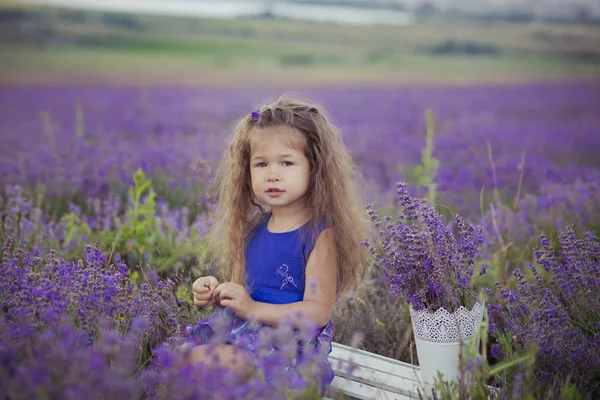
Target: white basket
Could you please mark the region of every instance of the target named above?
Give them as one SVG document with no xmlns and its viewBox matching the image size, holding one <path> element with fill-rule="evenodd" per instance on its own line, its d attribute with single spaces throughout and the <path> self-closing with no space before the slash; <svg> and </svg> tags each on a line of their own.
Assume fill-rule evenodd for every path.
<svg viewBox="0 0 600 400">
<path fill-rule="evenodd" d="M 424 310 L 417 311 L 410 307 L 410 312 L 417 350 L 422 382 L 428 395 L 430 395 L 435 383 L 438 379 L 438 371 L 442 373 L 444 381 L 457 381 L 459 374 L 459 358 L 460 344 L 461 340 L 464 346 L 470 345 L 470 340 L 483 319 L 484 303 L 476 302 L 471 310 L 461 307 L 453 313 L 441 308 L 434 312 Z"/>
</svg>

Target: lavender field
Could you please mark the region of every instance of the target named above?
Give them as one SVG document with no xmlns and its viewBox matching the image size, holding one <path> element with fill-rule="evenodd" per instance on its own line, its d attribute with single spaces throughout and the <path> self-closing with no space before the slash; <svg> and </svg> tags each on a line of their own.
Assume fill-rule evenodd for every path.
<svg viewBox="0 0 600 400">
<path fill-rule="evenodd" d="M 33 398 L 43 393 L 72 398 L 100 393 L 121 398 L 193 398 L 202 394 L 224 390 L 208 370 L 185 370 L 162 344 L 181 336 L 181 327 L 202 315 L 191 307 L 190 282 L 211 270 L 203 237 L 211 223 L 212 196 L 208 189 L 216 162 L 231 132 L 236 119 L 256 108 L 258 102 L 284 93 L 271 87 L 218 88 L 75 86 L 5 86 L 0 89 L 0 237 L 4 245 L 0 291 L 3 318 L 0 324 L 0 380 L 14 383 L 0 390 L 1 397 Z M 482 225 L 486 236 L 480 262 L 490 264 L 487 274 L 477 279 L 478 288 L 489 287 L 492 326 L 487 354 L 491 365 L 537 349 L 535 363 L 518 365 L 497 375 L 480 378 L 501 385 L 503 398 L 553 397 L 576 391 L 586 399 L 600 394 L 600 241 L 600 84 L 590 82 L 491 86 L 371 86 L 306 88 L 294 93 L 323 104 L 341 130 L 368 184 L 366 195 L 382 215 L 395 212 L 395 182 L 407 181 L 412 192 L 426 197 L 431 189 L 422 153 L 426 145 L 426 109 L 432 111 L 434 126 L 432 158 L 440 163 L 434 176 L 437 209 L 444 215 L 460 214 L 473 224 Z M 335 341 L 349 345 L 360 331 L 364 349 L 407 362 L 416 362 L 405 303 L 392 295 L 375 264 L 372 290 L 335 313 Z M 242 393 L 266 398 L 287 397 L 278 384 L 255 381 L 247 389 L 226 388 L 230 396 Z M 192 376 L 207 384 L 175 397 L 168 388 L 185 386 Z M 77 385 L 76 368 L 95 370 L 93 379 Z M 78 357 L 66 357 L 68 348 L 78 348 Z M 52 358 L 65 366 L 52 370 Z M 543 334 L 550 326 L 557 328 L 554 335 Z"/>
<path fill-rule="evenodd" d="M 552 183 L 574 185 L 577 181 L 594 182 L 598 179 L 600 139 L 598 132 L 600 121 L 597 105 L 600 101 L 600 85 L 582 83 L 547 86 L 448 87 L 444 89 L 420 87 L 313 89 L 299 94 L 323 103 L 341 128 L 365 176 L 373 185 L 373 194 L 385 193 L 407 170 L 420 162 L 420 151 L 425 145 L 425 109 L 433 109 L 436 126 L 434 156 L 440 160 L 437 182 L 445 200 L 464 214 L 479 209 L 477 202 L 480 190 L 484 187 L 489 191 L 495 186 L 507 197 L 515 195 L 522 170 L 522 194 L 536 194 Z M 2 122 L 0 126 L 3 142 L 0 169 L 3 185 L 21 185 L 29 189 L 41 184 L 47 186 L 50 197 L 78 194 L 100 198 L 130 183 L 134 171 L 141 167 L 147 174 L 163 177 L 168 183 L 158 195 L 173 202 L 198 201 L 200 193 L 194 189 L 208 177 L 207 170 L 220 154 L 234 121 L 262 99 L 277 96 L 280 92 L 268 89 L 218 89 L 34 87 L 4 87 L 0 99 Z M 496 177 L 495 184 L 486 143 L 491 147 Z"/>
</svg>

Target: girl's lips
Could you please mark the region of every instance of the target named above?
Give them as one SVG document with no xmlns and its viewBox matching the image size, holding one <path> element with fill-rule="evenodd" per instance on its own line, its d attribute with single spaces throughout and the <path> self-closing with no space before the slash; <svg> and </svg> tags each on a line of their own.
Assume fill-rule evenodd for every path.
<svg viewBox="0 0 600 400">
<path fill-rule="evenodd" d="M 267 194 L 270 197 L 277 197 L 281 196 L 284 192 L 282 191 L 268 191 Z"/>
</svg>

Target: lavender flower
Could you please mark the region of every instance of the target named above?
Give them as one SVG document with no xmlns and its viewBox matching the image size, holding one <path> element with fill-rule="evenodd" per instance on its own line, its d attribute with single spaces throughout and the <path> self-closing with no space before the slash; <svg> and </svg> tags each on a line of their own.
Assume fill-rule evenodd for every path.
<svg viewBox="0 0 600 400">
<path fill-rule="evenodd" d="M 97 248 L 87 246 L 84 261 L 74 262 L 62 259 L 53 252 L 42 258 L 37 250 L 29 252 L 24 241 L 15 246 L 11 239 L 4 243 L 0 272 L 4 275 L 0 285 L 0 379 L 0 398 L 26 399 L 43 397 L 73 399 L 85 398 L 154 399 L 271 399 L 302 398 L 320 391 L 320 365 L 330 349 L 326 347 L 310 352 L 307 344 L 301 362 L 295 362 L 297 344 L 294 331 L 295 322 L 304 326 L 297 334 L 298 339 L 308 343 L 317 328 L 306 319 L 298 322 L 290 318 L 276 328 L 261 330 L 261 339 L 256 350 L 258 370 L 254 378 L 243 384 L 237 383 L 231 372 L 211 363 L 192 366 L 187 363 L 182 352 L 173 350 L 182 340 L 180 328 L 181 310 L 172 293 L 172 283 L 159 280 L 155 272 L 149 272 L 147 282 L 136 285 L 131 282 L 127 267 L 118 259 L 112 265 Z M 227 340 L 226 332 L 217 332 L 213 341 L 223 343 Z M 264 356 L 274 346 L 281 350 L 277 354 Z"/>
<path fill-rule="evenodd" d="M 142 336 L 145 343 L 160 343 L 177 332 L 178 324 L 182 317 L 177 301 L 172 293 L 172 284 L 156 284 L 151 281 L 135 286 L 129 279 L 127 266 L 117 258 L 114 264 L 107 265 L 108 258 L 96 248 L 86 247 L 85 262 L 81 260 L 77 262 L 69 261 L 56 256 L 55 252 L 50 252 L 45 259 L 40 257 L 38 249 L 31 252 L 24 250 L 27 244 L 23 242 L 13 250 L 13 240 L 9 240 L 4 243 L 2 262 L 0 268 L 3 278 L 0 282 L 0 298 L 3 307 L 2 314 L 6 319 L 24 318 L 36 329 L 43 329 L 45 322 L 40 317 L 47 315 L 69 315 L 74 326 L 93 335 L 95 329 L 102 318 L 109 318 L 117 323 L 119 332 L 127 333 L 133 320 L 137 318 L 146 318 L 149 324 Z"/>
<path fill-rule="evenodd" d="M 118 232 L 132 228 L 129 222 L 134 208 L 123 203 L 118 196 L 110 193 L 106 199 L 88 198 L 86 205 L 86 213 L 82 213 L 82 208 L 72 202 L 68 203 L 68 213 L 56 220 L 39 208 L 33 207 L 31 199 L 23 193 L 23 188 L 19 186 L 7 186 L 3 197 L 0 192 L 0 241 L 5 241 L 9 237 L 26 240 L 30 248 L 34 247 L 45 253 L 52 249 L 65 258 L 76 260 L 89 242 L 98 242 L 102 251 L 114 251 L 114 255 L 124 258 L 126 263 L 137 264 L 139 260 L 133 255 L 140 245 L 136 240 L 115 240 L 124 236 Z M 154 254 L 148 253 L 144 260 L 149 263 L 153 257 L 160 257 L 161 263 L 154 267 L 163 270 L 177 271 L 181 270 L 194 259 L 212 220 L 212 206 L 206 206 L 206 212 L 197 213 L 193 219 L 189 207 L 171 208 L 167 202 L 159 200 L 149 230 L 140 237 L 148 242 L 143 247 L 154 250 Z"/>
<path fill-rule="evenodd" d="M 412 197 L 408 192 L 406 183 L 397 183 L 398 202 L 402 209 L 396 224 L 390 222 L 391 217 L 384 217 L 382 221 L 377 221 L 377 216 L 370 205 L 368 211 L 378 231 L 376 247 L 365 241 L 364 245 L 368 246 L 372 254 L 376 255 L 377 262 L 382 268 L 391 292 L 406 299 L 416 310 L 444 308 L 452 312 L 461 306 L 470 308 L 477 297 L 473 284 L 473 270 L 478 249 L 485 240 L 481 229 L 467 224 L 460 216 L 456 216 L 452 224 L 446 225 L 437 211 L 426 204 L 425 200 Z M 480 273 L 485 273 L 485 265 Z"/>
<path fill-rule="evenodd" d="M 490 308 L 491 316 L 506 326 L 505 331 L 517 337 L 517 345 L 522 348 L 532 344 L 538 344 L 540 351 L 535 364 L 535 375 L 542 388 L 548 388 L 555 384 L 570 379 L 582 393 L 591 393 L 597 389 L 597 383 L 600 379 L 600 279 L 600 243 L 594 233 L 586 232 L 579 236 L 570 226 L 559 235 L 560 251 L 556 250 L 547 236 L 541 236 L 539 248 L 535 249 L 536 264 L 530 264 L 528 270 L 515 269 L 514 274 L 518 285 L 513 289 L 496 284 L 503 303 Z"/>
</svg>

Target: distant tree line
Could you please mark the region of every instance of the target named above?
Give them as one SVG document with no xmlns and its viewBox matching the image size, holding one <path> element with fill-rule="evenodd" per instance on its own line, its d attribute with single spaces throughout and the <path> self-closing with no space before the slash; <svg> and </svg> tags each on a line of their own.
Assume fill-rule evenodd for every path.
<svg viewBox="0 0 600 400">
<path fill-rule="evenodd" d="M 428 52 L 435 55 L 454 55 L 477 56 L 485 55 L 487 56 L 500 54 L 500 48 L 495 45 L 462 40 L 448 39 L 426 49 Z"/>
<path fill-rule="evenodd" d="M 123 31 L 140 31 L 145 30 L 145 26 L 136 15 L 106 12 L 91 12 L 83 10 L 57 9 L 48 9 L 44 8 L 34 9 L 12 8 L 2 8 L 0 12 L 0 42 L 7 43 L 27 43 L 42 47 L 52 45 L 59 45 L 79 43 L 85 39 L 76 34 L 64 32 L 61 28 L 65 23 L 84 25 L 101 25 Z"/>
<path fill-rule="evenodd" d="M 538 14 L 530 10 L 517 10 L 513 9 L 508 6 L 503 11 L 485 12 L 477 12 L 471 11 L 466 7 L 461 7 L 459 0 L 450 11 L 440 9 L 436 4 L 436 0 L 423 0 L 414 5 L 409 6 L 400 0 L 284 0 L 288 2 L 319 5 L 339 5 L 364 8 L 375 8 L 401 10 L 412 12 L 421 16 L 450 16 L 489 22 L 495 21 L 522 22 L 542 21 L 565 23 L 590 24 L 600 24 L 600 15 L 594 15 L 588 6 L 582 5 L 565 7 L 569 10 L 559 15 L 548 16 Z"/>
</svg>

